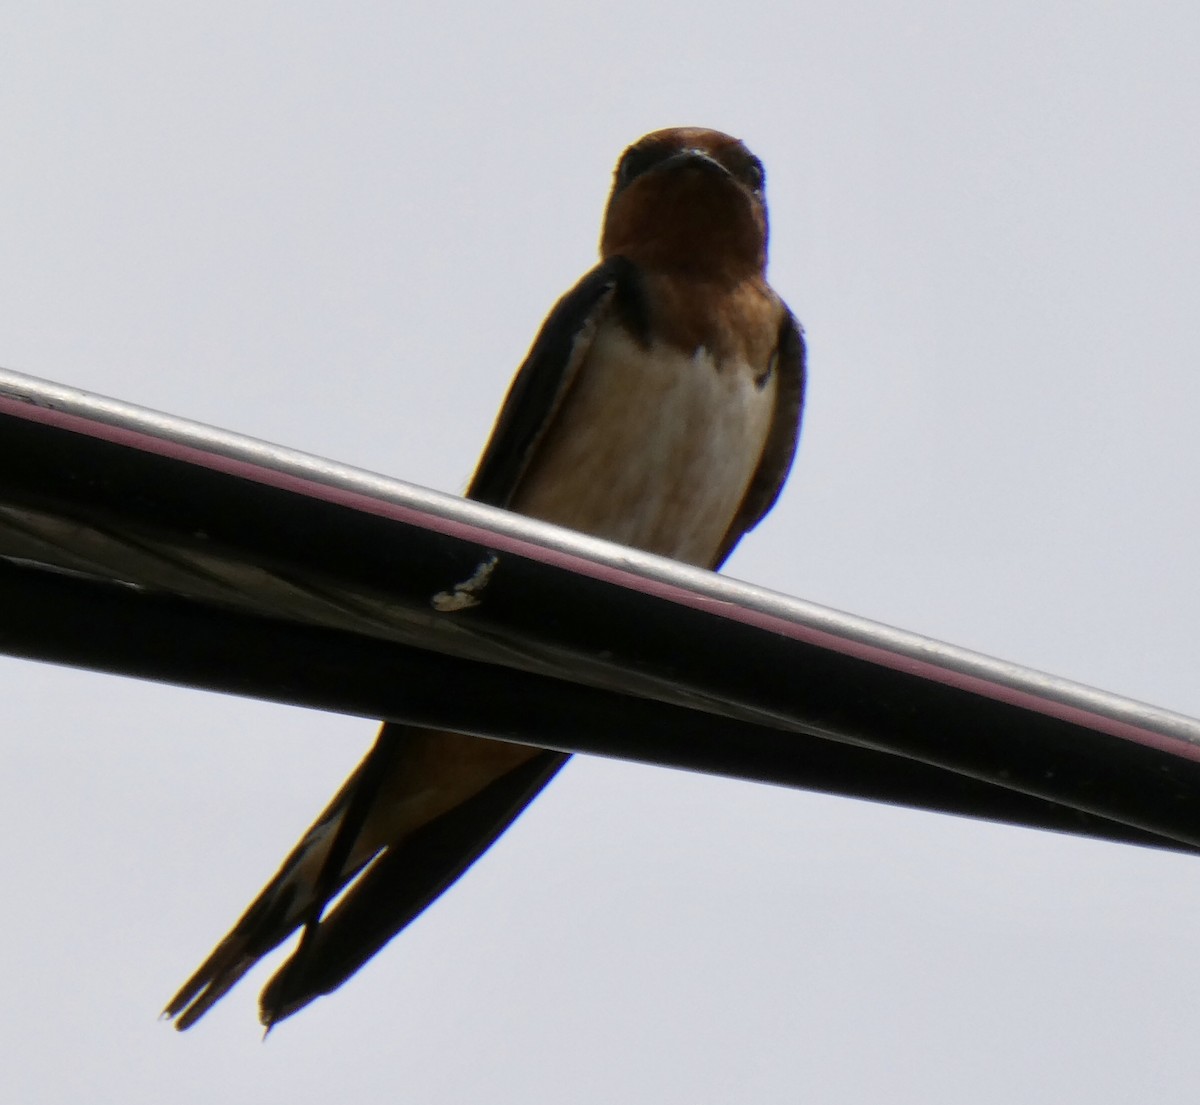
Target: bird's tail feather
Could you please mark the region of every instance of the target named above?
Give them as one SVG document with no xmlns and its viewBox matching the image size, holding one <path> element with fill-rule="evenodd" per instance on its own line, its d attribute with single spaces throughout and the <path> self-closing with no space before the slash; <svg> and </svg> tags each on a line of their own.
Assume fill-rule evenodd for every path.
<svg viewBox="0 0 1200 1105">
<path fill-rule="evenodd" d="M 260 960 L 302 926 L 306 929 L 299 946 L 265 987 L 260 1004 L 261 1021 L 268 1029 L 319 996 L 334 990 L 464 873 L 518 815 L 568 758 L 560 753 L 543 752 L 513 768 L 471 797 L 402 839 L 384 846 L 359 839 L 362 823 L 384 781 L 402 759 L 412 732 L 401 726 L 385 725 L 374 747 L 224 939 L 168 1003 L 163 1015 L 181 1031 L 192 1026 Z M 325 907 L 348 885 L 351 891 L 330 910 Z"/>
<path fill-rule="evenodd" d="M 351 892 L 329 911 L 267 984 L 260 999 L 260 1021 L 269 1030 L 316 998 L 337 988 L 456 881 L 499 837 L 568 759 L 566 755 L 546 751 L 509 771 L 470 799 L 379 854 L 362 872 Z"/>
<path fill-rule="evenodd" d="M 383 772 L 393 747 L 382 736 L 378 742 L 282 864 L 279 870 L 215 949 L 172 998 L 162 1016 L 183 1031 L 198 1021 L 258 960 L 279 945 L 301 925 L 318 917 L 326 902 L 353 878 L 373 857 L 352 855 L 354 840 L 339 831 L 344 825 L 355 835 L 352 805 L 361 802 L 373 779 Z"/>
</svg>

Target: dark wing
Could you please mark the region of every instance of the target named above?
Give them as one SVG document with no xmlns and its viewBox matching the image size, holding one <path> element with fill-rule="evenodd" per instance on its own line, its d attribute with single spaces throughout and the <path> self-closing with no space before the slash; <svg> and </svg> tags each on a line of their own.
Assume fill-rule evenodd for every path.
<svg viewBox="0 0 1200 1105">
<path fill-rule="evenodd" d="M 629 261 L 615 256 L 595 267 L 558 301 L 543 325 L 510 388 L 465 496 L 495 506 L 507 506 L 548 426 L 567 395 L 599 324 L 614 306 L 625 316 L 636 315 L 639 300 L 637 272 Z"/>
<path fill-rule="evenodd" d="M 386 767 L 402 749 L 412 730 L 404 725 L 384 724 L 376 743 L 331 811 L 345 811 L 302 914 L 274 906 L 278 900 L 289 901 L 288 865 L 266 889 L 232 932 L 167 1007 L 180 1029 L 192 1025 L 258 958 L 303 925 L 305 933 L 295 952 L 268 984 L 261 998 L 261 1018 L 268 1028 L 341 984 L 460 877 L 511 823 L 567 759 L 559 753 L 545 752 L 509 772 L 471 799 L 381 853 L 360 872 L 348 872 L 344 865 L 365 820 L 371 814 Z M 590 271 L 552 309 L 515 378 L 469 488 L 468 497 L 497 506 L 507 506 L 556 411 L 566 397 L 601 320 L 615 308 L 632 327 L 641 323 L 637 271 L 625 259 L 613 258 Z M 325 913 L 325 906 L 349 883 L 349 889 L 335 908 Z"/>
<path fill-rule="evenodd" d="M 774 371 L 777 377 L 777 393 L 773 422 L 758 466 L 712 566 L 717 569 L 730 554 L 743 535 L 756 526 L 769 511 L 778 497 L 792 465 L 800 431 L 806 379 L 806 348 L 802 329 L 787 307 L 781 326 L 774 358 Z"/>
</svg>

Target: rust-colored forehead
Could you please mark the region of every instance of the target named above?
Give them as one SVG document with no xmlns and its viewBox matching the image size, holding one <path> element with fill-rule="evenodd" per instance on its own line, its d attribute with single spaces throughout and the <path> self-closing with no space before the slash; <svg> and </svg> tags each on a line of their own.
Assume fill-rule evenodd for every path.
<svg viewBox="0 0 1200 1105">
<path fill-rule="evenodd" d="M 634 147 L 660 146 L 681 149 L 699 149 L 714 156 L 732 149 L 748 152 L 740 140 L 722 132 L 706 128 L 696 127 L 677 127 L 658 130 L 645 135 L 635 143 Z"/>
<path fill-rule="evenodd" d="M 761 192 L 763 181 L 762 164 L 740 140 L 722 132 L 702 127 L 677 127 L 654 131 L 644 136 L 625 150 L 617 165 L 614 187 L 618 193 L 634 180 L 660 163 L 668 162 L 674 155 L 690 151 L 698 152 L 723 166 L 736 178 L 755 192 Z"/>
</svg>

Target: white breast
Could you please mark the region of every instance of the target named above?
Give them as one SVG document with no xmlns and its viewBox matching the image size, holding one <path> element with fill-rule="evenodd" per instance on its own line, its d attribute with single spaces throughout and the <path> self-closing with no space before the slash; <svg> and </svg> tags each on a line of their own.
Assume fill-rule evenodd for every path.
<svg viewBox="0 0 1200 1105">
<path fill-rule="evenodd" d="M 600 327 L 572 388 L 540 446 L 511 505 L 521 513 L 698 565 L 711 566 L 759 463 L 774 414 L 777 383 L 774 373 L 760 384 L 767 367 L 727 360 L 719 365 L 705 348 L 690 356 L 666 344 L 643 350 L 614 322 Z"/>
</svg>

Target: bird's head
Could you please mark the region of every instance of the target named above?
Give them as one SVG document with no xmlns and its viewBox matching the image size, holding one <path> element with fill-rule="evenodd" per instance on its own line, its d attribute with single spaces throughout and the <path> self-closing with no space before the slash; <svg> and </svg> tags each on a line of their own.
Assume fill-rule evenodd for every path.
<svg viewBox="0 0 1200 1105">
<path fill-rule="evenodd" d="M 737 139 L 712 129 L 685 127 L 653 131 L 628 148 L 618 163 L 605 217 L 601 243 L 601 257 L 624 256 L 646 270 L 688 273 L 703 279 L 735 281 L 762 274 L 766 265 L 767 217 L 764 195 L 765 174 L 761 162 Z"/>
</svg>

